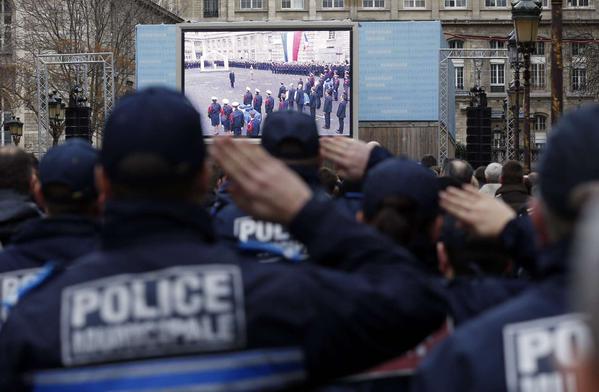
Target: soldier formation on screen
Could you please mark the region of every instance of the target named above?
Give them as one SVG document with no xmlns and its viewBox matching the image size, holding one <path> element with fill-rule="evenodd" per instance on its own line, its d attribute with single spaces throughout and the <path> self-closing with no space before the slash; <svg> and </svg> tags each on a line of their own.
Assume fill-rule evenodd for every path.
<svg viewBox="0 0 599 392">
<path fill-rule="evenodd" d="M 276 110 L 294 110 L 309 113 L 313 120 L 320 110 L 325 120 L 324 129 L 331 129 L 331 113 L 337 117 L 338 122 L 336 134 L 344 134 L 344 120 L 348 115 L 347 108 L 351 85 L 351 76 L 348 64 L 330 65 L 291 63 L 265 63 L 241 61 L 230 61 L 229 66 L 249 69 L 253 76 L 253 70 L 270 70 L 274 74 L 294 74 L 299 75 L 298 83 L 287 83 L 281 82 L 275 99 L 271 90 L 267 90 L 265 97 L 257 87 L 252 94 L 252 88 L 248 86 L 244 94 L 241 98 L 241 103 L 234 101 L 230 104 L 227 98 L 222 99 L 222 106 L 217 97 L 212 97 L 212 102 L 209 106 L 207 113 L 210 120 L 214 135 L 228 134 L 236 136 L 260 137 L 260 128 L 263 118 Z M 232 69 L 228 75 L 231 88 L 235 86 L 235 74 Z M 335 113 L 333 111 L 333 101 L 340 101 Z M 306 80 L 302 80 L 305 74 Z"/>
</svg>

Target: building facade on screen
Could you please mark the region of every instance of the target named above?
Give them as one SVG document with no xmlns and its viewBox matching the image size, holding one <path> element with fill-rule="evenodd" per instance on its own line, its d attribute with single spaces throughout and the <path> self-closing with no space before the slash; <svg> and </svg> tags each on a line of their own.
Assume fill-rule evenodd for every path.
<svg viewBox="0 0 599 392">
<path fill-rule="evenodd" d="M 173 0 L 171 6 L 186 10 L 183 18 L 195 21 L 313 20 L 350 20 L 359 21 L 386 20 L 441 20 L 444 36 L 451 48 L 501 48 L 506 46 L 505 38 L 513 28 L 509 0 Z M 585 87 L 587 80 L 587 60 L 585 56 L 585 45 L 599 36 L 599 14 L 596 1 L 591 0 L 563 0 L 563 15 L 564 103 L 565 111 L 594 99 Z M 455 60 L 453 65 L 456 100 L 456 142 L 466 143 L 466 110 L 469 101 L 468 94 L 479 78 L 488 95 L 490 105 L 493 109 L 494 125 L 502 126 L 503 100 L 513 76 L 511 68 L 504 60 L 486 60 L 476 66 L 472 60 Z M 531 61 L 531 113 L 536 142 L 541 148 L 546 139 L 546 132 L 550 126 L 550 57 L 551 49 L 550 36 L 551 0 L 543 0 L 542 20 L 539 29 L 539 41 Z M 369 125 L 361 123 L 360 129 Z"/>
</svg>

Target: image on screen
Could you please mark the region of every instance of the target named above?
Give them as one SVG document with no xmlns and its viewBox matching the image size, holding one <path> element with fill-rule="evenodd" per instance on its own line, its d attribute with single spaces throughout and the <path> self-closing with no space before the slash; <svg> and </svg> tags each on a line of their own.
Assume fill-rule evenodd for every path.
<svg viewBox="0 0 599 392">
<path fill-rule="evenodd" d="M 239 137 L 260 138 L 262 124 L 271 111 L 289 110 L 302 111 L 315 119 L 321 135 L 352 135 L 352 110 L 351 29 L 287 30 L 270 31 L 243 30 L 227 31 L 183 31 L 183 91 L 202 115 L 203 130 L 207 137 L 218 135 L 231 135 Z"/>
</svg>

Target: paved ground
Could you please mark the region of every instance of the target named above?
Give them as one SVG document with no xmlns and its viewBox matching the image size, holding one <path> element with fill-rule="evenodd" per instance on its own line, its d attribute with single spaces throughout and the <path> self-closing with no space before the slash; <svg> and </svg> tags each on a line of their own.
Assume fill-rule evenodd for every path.
<svg viewBox="0 0 599 392">
<path fill-rule="evenodd" d="M 253 80 L 250 79 L 250 71 L 246 69 L 232 68 L 236 76 L 235 88 L 231 90 L 227 71 L 207 72 L 201 73 L 199 69 L 185 70 L 185 93 L 202 115 L 202 119 L 205 132 L 209 135 L 213 135 L 213 129 L 207 116 L 207 110 L 211 102 L 211 96 L 217 96 L 222 106 L 222 99 L 227 98 L 230 102 L 237 101 L 242 103 L 246 87 L 250 87 L 253 94 L 255 88 L 261 89 L 261 96 L 266 97 L 266 90 L 271 90 L 275 101 L 275 111 L 278 106 L 277 94 L 281 81 L 286 84 L 293 83 L 297 85 L 300 75 L 290 75 L 272 74 L 271 71 L 254 70 Z M 331 117 L 331 130 L 322 129 L 324 125 L 324 114 L 321 109 L 316 111 L 316 119 L 321 135 L 334 135 L 339 124 L 336 113 L 339 102 L 333 100 L 333 109 Z M 348 103 L 343 134 L 349 135 L 350 113 L 350 103 Z M 309 113 L 309 108 L 305 107 L 304 112 Z M 307 77 L 301 76 L 304 81 Z"/>
</svg>

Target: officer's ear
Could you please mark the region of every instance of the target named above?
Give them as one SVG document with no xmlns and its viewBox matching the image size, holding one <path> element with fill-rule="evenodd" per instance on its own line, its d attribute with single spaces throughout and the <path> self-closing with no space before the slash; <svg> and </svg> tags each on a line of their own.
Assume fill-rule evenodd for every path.
<svg viewBox="0 0 599 392">
<path fill-rule="evenodd" d="M 31 186 L 31 193 L 37 205 L 45 211 L 47 212 L 46 209 L 46 205 L 45 200 L 42 193 L 41 184 L 39 180 L 35 181 L 32 181 Z"/>
<path fill-rule="evenodd" d="M 362 210 L 360 210 L 356 212 L 355 217 L 356 221 L 361 223 L 365 223 L 365 219 L 364 214 Z"/>
<path fill-rule="evenodd" d="M 101 166 L 96 166 L 95 171 L 95 177 L 96 187 L 98 191 L 98 202 L 100 206 L 103 206 L 105 201 L 106 200 L 111 197 L 113 193 L 112 189 L 112 185 L 109 179 L 104 170 Z"/>
<path fill-rule="evenodd" d="M 452 279 L 455 275 L 453 268 L 451 265 L 445 246 L 442 242 L 437 242 L 436 246 L 438 265 L 439 270 L 443 276 L 444 276 L 448 279 Z"/>
</svg>

